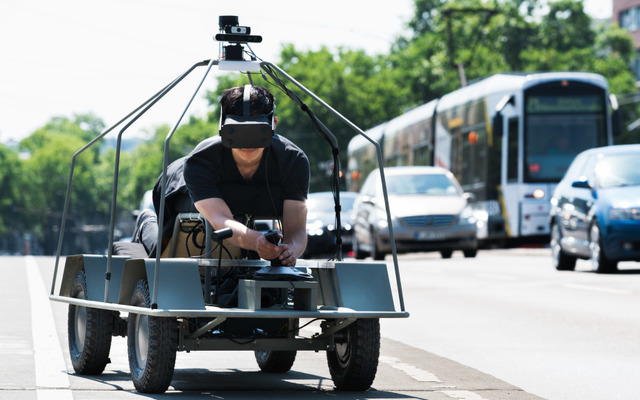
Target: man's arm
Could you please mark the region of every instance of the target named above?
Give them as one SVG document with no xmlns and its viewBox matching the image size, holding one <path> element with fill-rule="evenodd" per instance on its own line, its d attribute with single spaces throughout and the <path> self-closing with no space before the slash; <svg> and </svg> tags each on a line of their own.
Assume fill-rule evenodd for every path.
<svg viewBox="0 0 640 400">
<path fill-rule="evenodd" d="M 307 233 L 306 229 L 307 211 L 306 202 L 294 200 L 285 200 L 283 206 L 283 231 L 284 235 L 283 242 L 288 245 L 288 249 L 284 250 L 279 257 L 284 265 L 295 266 L 297 258 L 301 256 L 305 249 L 307 244 Z"/>
<path fill-rule="evenodd" d="M 300 221 L 293 220 L 288 223 L 284 222 L 286 232 L 292 231 L 285 236 L 284 243 L 278 246 L 268 242 L 262 233 L 248 228 L 243 224 L 235 220 L 227 204 L 221 198 L 207 198 L 194 203 L 199 212 L 206 218 L 215 230 L 231 228 L 234 236 L 227 240 L 236 246 L 249 250 L 256 251 L 261 258 L 268 260 L 283 256 L 282 264 L 294 266 L 298 255 L 303 251 L 306 245 L 306 206 L 304 202 L 284 200 L 284 217 L 285 221 L 288 214 L 290 219 L 301 218 L 297 215 L 300 205 L 291 205 L 287 206 L 288 202 L 301 203 L 303 212 L 302 231 L 304 238 L 300 238 Z M 290 250 L 291 245 L 295 246 Z"/>
</svg>

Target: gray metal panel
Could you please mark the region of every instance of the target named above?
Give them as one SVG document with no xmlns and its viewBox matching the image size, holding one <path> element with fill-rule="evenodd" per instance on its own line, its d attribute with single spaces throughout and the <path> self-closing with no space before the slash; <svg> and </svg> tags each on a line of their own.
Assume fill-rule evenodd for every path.
<svg viewBox="0 0 640 400">
<path fill-rule="evenodd" d="M 121 282 L 118 300 L 119 304 L 129 305 L 130 303 L 132 294 L 136 284 L 141 279 L 146 279 L 145 259 L 131 259 L 126 262 Z"/>
<path fill-rule="evenodd" d="M 205 307 L 200 273 L 197 260 L 185 259 L 160 259 L 160 273 L 159 275 L 157 304 L 159 309 L 181 309 L 204 310 Z M 144 259 L 145 263 L 150 293 L 153 293 L 153 288 L 155 269 L 155 260 L 149 259 Z"/>
<path fill-rule="evenodd" d="M 68 297 L 70 296 L 71 286 L 74 279 L 78 271 L 84 269 L 84 261 L 82 255 L 75 255 L 66 257 L 62 281 L 61 280 L 60 295 Z"/>
<path fill-rule="evenodd" d="M 320 268 L 316 269 L 312 269 L 312 274 L 317 281 L 319 286 L 318 289 L 318 304 L 328 307 L 338 307 L 340 304 L 340 295 L 338 289 L 338 283 L 336 277 L 335 269 L 325 269 Z"/>
<path fill-rule="evenodd" d="M 88 300 L 104 301 L 105 280 L 107 268 L 107 255 L 76 255 L 67 257 L 65 264 L 65 269 L 63 277 L 63 283 L 60 290 L 61 295 L 70 296 L 70 291 L 73 280 L 79 271 L 84 269 L 87 283 L 87 291 L 86 295 Z M 124 264 L 128 257 L 120 256 L 113 256 L 112 259 L 111 271 L 112 281 L 109 292 L 109 302 L 115 301 L 118 295 L 120 282 L 124 267 Z"/>
<path fill-rule="evenodd" d="M 341 297 L 341 302 L 340 306 L 350 308 L 357 311 L 395 311 L 386 264 L 384 263 L 368 263 L 336 262 L 335 266 L 336 276 L 339 283 L 339 290 Z"/>
</svg>

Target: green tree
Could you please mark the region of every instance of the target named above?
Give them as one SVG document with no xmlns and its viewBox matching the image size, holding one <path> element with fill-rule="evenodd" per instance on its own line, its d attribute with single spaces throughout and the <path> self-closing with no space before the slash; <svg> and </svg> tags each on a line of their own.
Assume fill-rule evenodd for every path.
<svg viewBox="0 0 640 400">
<path fill-rule="evenodd" d="M 104 125 L 100 119 L 88 114 L 74 116 L 73 120 L 63 117 L 52 118 L 50 122 L 20 142 L 19 148 L 30 156 L 22 162 L 23 177 L 21 218 L 27 224 L 29 232 L 39 241 L 46 254 L 51 254 L 55 252 L 72 158 L 89 141 L 98 135 Z M 110 203 L 105 203 L 104 198 L 111 192 L 98 168 L 101 162 L 99 146 L 95 146 L 77 156 L 73 179 L 68 220 L 68 224 L 71 234 L 80 236 L 91 226 L 97 227 L 104 226 Z"/>
<path fill-rule="evenodd" d="M 17 152 L 3 145 L 0 145 L 0 184 L 2 188 L 2 195 L 0 201 L 0 236 L 4 236 L 10 233 L 18 231 L 21 220 L 16 216 L 17 208 L 21 208 L 22 198 L 22 190 L 20 189 L 23 185 L 23 175 Z"/>
</svg>

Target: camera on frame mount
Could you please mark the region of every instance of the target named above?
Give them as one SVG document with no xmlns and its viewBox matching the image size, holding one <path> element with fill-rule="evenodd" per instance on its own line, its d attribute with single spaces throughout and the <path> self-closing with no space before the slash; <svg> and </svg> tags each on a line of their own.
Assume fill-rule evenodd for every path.
<svg viewBox="0 0 640 400">
<path fill-rule="evenodd" d="M 262 42 L 262 37 L 258 35 L 251 35 L 251 28 L 247 26 L 240 26 L 238 20 L 238 16 L 219 16 L 219 25 L 220 33 L 216 34 L 215 39 L 220 42 L 227 42 L 231 44 L 222 47 L 222 51 L 219 57 L 224 60 L 243 61 L 243 56 L 244 48 L 241 44 L 252 43 L 258 43 Z"/>
</svg>

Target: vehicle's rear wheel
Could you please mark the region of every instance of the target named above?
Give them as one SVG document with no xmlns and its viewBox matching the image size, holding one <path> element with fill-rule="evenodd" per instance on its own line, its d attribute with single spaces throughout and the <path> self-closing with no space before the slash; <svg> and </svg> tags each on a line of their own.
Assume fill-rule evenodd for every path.
<svg viewBox="0 0 640 400">
<path fill-rule="evenodd" d="M 608 258 L 604 249 L 600 229 L 597 221 L 594 221 L 590 227 L 589 244 L 589 252 L 592 265 L 595 271 L 599 273 L 608 273 L 617 271 L 617 262 Z"/>
<path fill-rule="evenodd" d="M 444 259 L 448 259 L 452 257 L 453 251 L 451 250 L 441 250 L 440 253 L 442 258 Z"/>
<path fill-rule="evenodd" d="M 155 317 L 139 314 L 130 313 L 128 320 L 128 354 L 132 380 L 136 389 L 142 393 L 161 393 L 167 390 L 172 379 L 175 365 L 177 346 L 177 323 L 175 319 L 163 317 Z M 151 304 L 147 279 L 141 279 L 137 283 L 132 295 L 131 305 L 139 307 L 149 308 Z"/>
<path fill-rule="evenodd" d="M 475 258 L 477 254 L 477 249 L 466 249 L 462 251 L 465 258 Z"/>
<path fill-rule="evenodd" d="M 336 334 L 335 351 L 327 351 L 327 357 L 330 374 L 337 389 L 344 391 L 363 391 L 368 389 L 372 384 L 377 371 L 380 347 L 380 327 L 378 319 L 359 319 Z"/>
<path fill-rule="evenodd" d="M 255 351 L 255 357 L 259 367 L 260 367 L 261 371 L 271 373 L 281 373 L 289 371 L 292 367 L 296 357 L 296 351 Z"/>
<path fill-rule="evenodd" d="M 550 248 L 551 248 L 552 259 L 555 269 L 561 271 L 567 271 L 574 270 L 575 268 L 577 258 L 573 256 L 567 255 L 562 248 L 561 243 L 561 236 L 560 229 L 557 223 L 553 223 L 551 230 Z"/>
<path fill-rule="evenodd" d="M 102 373 L 109 362 L 109 356 L 113 327 L 113 313 L 110 311 L 74 305 L 69 305 L 68 314 L 68 342 L 71 361 L 75 372 L 84 375 L 98 375 Z M 87 286 L 84 271 L 80 271 L 74 279 L 71 289 L 71 298 L 87 299 Z"/>
</svg>

